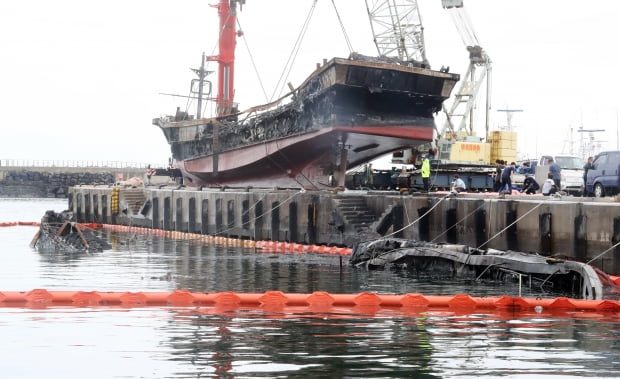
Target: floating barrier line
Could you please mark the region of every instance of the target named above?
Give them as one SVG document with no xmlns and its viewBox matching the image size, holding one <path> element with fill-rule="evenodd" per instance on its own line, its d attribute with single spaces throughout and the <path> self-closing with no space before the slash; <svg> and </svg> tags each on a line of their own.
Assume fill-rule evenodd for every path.
<svg viewBox="0 0 620 379">
<path fill-rule="evenodd" d="M 20 226 L 40 226 L 40 222 L 30 222 L 20 221 L 17 221 L 13 222 L 0 222 L 0 227 Z"/>
<path fill-rule="evenodd" d="M 241 307 L 256 307 L 260 308 L 277 306 L 286 307 L 319 307 L 323 308 L 336 307 L 356 307 L 363 306 L 379 308 L 439 308 L 453 310 L 469 310 L 480 309 L 510 311 L 548 310 L 609 312 L 617 314 L 620 310 L 620 302 L 609 300 L 585 300 L 565 298 L 530 298 L 503 296 L 497 297 L 475 297 L 465 294 L 458 294 L 454 296 L 427 296 L 420 294 L 378 294 L 365 292 L 354 294 L 334 294 L 320 291 L 309 294 L 293 293 L 285 293 L 278 291 L 269 291 L 262 293 L 219 292 L 213 293 L 191 292 L 184 290 L 178 290 L 171 292 L 124 292 L 74 291 L 48 291 L 44 289 L 34 289 L 27 292 L 16 292 L 6 291 L 0 292 L 0 307 L 10 307 L 73 306 L 77 307 L 94 306 L 113 306 L 118 305 L 126 307 L 161 306 L 214 306 Z"/>
<path fill-rule="evenodd" d="M 162 236 L 167 238 L 193 240 L 220 245 L 262 249 L 264 252 L 295 253 L 304 253 L 311 252 L 323 254 L 331 254 L 348 256 L 352 254 L 352 248 L 344 247 L 321 245 L 307 245 L 295 243 L 272 241 L 258 241 L 200 234 L 132 226 L 94 223 L 78 223 L 79 228 L 87 228 L 94 229 L 101 228 L 118 232 L 126 232 L 155 235 Z M 40 226 L 41 222 L 28 222 L 19 221 L 15 222 L 4 222 L 0 223 L 0 227 L 19 226 Z"/>
<path fill-rule="evenodd" d="M 200 234 L 149 228 L 132 226 L 105 224 L 79 224 L 94 228 L 99 227 L 104 229 L 119 232 L 127 232 L 156 235 L 168 238 L 193 240 L 220 245 L 262 249 L 261 250 L 267 252 L 296 253 L 304 253 L 311 252 L 325 254 L 343 255 L 348 256 L 352 254 L 352 248 L 344 247 L 321 245 L 307 245 L 295 243 L 272 241 L 258 241 Z"/>
</svg>

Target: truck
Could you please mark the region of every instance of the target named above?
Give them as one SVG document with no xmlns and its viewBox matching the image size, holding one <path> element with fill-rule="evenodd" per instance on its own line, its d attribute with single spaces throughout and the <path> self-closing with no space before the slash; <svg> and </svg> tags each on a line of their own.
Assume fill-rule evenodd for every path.
<svg viewBox="0 0 620 379">
<path fill-rule="evenodd" d="M 581 157 L 574 155 L 565 155 L 561 154 L 557 155 L 545 154 L 540 157 L 535 169 L 535 179 L 542 187 L 542 183 L 547 179 L 547 175 L 549 171 L 549 160 L 552 159 L 561 167 L 561 186 L 560 190 L 575 196 L 581 196 L 584 192 L 584 168 L 585 162 Z"/>
</svg>

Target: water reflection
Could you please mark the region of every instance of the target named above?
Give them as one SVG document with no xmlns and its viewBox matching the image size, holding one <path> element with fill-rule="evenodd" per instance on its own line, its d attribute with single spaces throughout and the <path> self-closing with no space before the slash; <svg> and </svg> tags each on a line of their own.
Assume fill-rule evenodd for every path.
<svg viewBox="0 0 620 379">
<path fill-rule="evenodd" d="M 196 366 L 219 373 L 225 372 L 253 376 L 269 375 L 278 372 L 295 377 L 320 377 L 328 373 L 332 377 L 388 375 L 392 377 L 430 372 L 431 348 L 423 321 L 393 322 L 387 319 L 376 322 L 371 319 L 336 319 L 289 315 L 266 314 L 249 311 L 232 312 L 228 315 L 218 315 L 204 314 L 199 310 L 177 319 L 167 332 L 180 333 L 169 341 L 175 348 L 175 359 L 190 361 Z M 190 335 L 184 334 L 181 328 L 192 328 Z"/>
<path fill-rule="evenodd" d="M 89 289 L 126 290 L 165 290 L 182 289 L 201 292 L 263 292 L 271 290 L 299 293 L 310 293 L 317 291 L 340 293 L 374 292 L 379 293 L 422 293 L 428 295 L 452 295 L 465 292 L 473 296 L 519 295 L 536 297 L 543 295 L 551 298 L 553 294 L 541 294 L 537 289 L 510 283 L 486 283 L 448 277 L 424 277 L 408 271 L 377 270 L 369 271 L 349 266 L 347 257 L 309 253 L 299 254 L 265 253 L 260 250 L 208 245 L 200 241 L 167 239 L 162 237 L 142 234 L 98 232 L 113 245 L 113 249 L 102 253 L 82 254 L 40 254 L 46 277 L 52 278 L 56 275 L 66 275 L 66 269 L 70 268 L 72 273 L 88 282 L 83 284 Z"/>
<path fill-rule="evenodd" d="M 173 350 L 170 359 L 179 362 L 189 363 L 200 372 L 216 373 L 222 377 L 272 377 L 276 375 L 290 377 L 370 377 L 420 377 L 424 378 L 523 375 L 555 376 L 560 375 L 590 376 L 594 373 L 604 376 L 620 372 L 620 366 L 612 359 L 614 342 L 620 336 L 616 330 L 610 339 L 596 342 L 583 340 L 586 334 L 600 332 L 619 321 L 609 324 L 569 318 L 540 318 L 508 319 L 486 314 L 456 315 L 449 312 L 423 312 L 407 316 L 385 313 L 372 316 L 349 314 L 345 319 L 333 314 L 305 314 L 269 312 L 262 310 L 231 310 L 224 314 L 214 314 L 208 309 L 197 309 L 180 313 L 163 328 L 168 340 L 165 344 Z M 178 375 L 194 376 L 186 372 Z"/>
<path fill-rule="evenodd" d="M 349 308 L 324 306 L 288 307 L 273 305 L 257 308 L 232 305 L 181 307 L 44 307 L 34 308 L 0 308 L 0 330 L 3 334 L 1 371 L 5 377 L 18 378 L 117 377 L 136 378 L 379 377 L 459 378 L 470 377 L 620 377 L 620 314 L 616 313 L 575 312 L 568 310 L 514 313 L 509 310 L 477 313 L 413 308 L 388 309 L 364 306 Z M 519 289 L 514 285 L 454 281 L 450 278 L 423 278 L 406 271 L 368 271 L 352 268 L 338 256 L 310 254 L 276 254 L 244 249 L 209 246 L 196 241 L 164 239 L 156 236 L 100 232 L 113 246 L 112 250 L 87 255 L 39 254 L 27 247 L 36 229 L 20 227 L 12 230 L 0 230 L 0 283 L 3 290 L 29 290 L 35 288 L 54 290 L 143 291 L 169 291 L 180 289 L 201 292 L 263 292 L 271 290 L 304 293 L 319 291 L 338 293 L 378 292 L 387 293 L 422 293 L 428 295 L 450 295 L 468 293 L 477 296 L 505 294 L 516 297 Z"/>
</svg>

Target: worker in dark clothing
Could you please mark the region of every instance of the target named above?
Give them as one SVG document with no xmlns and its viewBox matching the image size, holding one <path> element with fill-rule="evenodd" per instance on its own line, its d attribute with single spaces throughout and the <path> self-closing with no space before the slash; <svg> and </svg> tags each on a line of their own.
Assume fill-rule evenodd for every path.
<svg viewBox="0 0 620 379">
<path fill-rule="evenodd" d="M 511 162 L 511 164 L 505 167 L 502 173 L 501 182 L 502 180 L 502 188 L 500 192 L 505 192 L 509 194 L 513 193 L 512 192 L 512 176 L 515 171 L 516 166 L 516 162 Z"/>
<path fill-rule="evenodd" d="M 527 194 L 535 194 L 537 190 L 538 191 L 540 187 L 538 183 L 536 181 L 531 174 L 526 174 L 526 178 L 524 179 L 523 186 L 521 192 Z"/>
<path fill-rule="evenodd" d="M 503 161 L 497 158 L 495 162 L 496 166 L 494 178 L 494 183 L 493 188 L 495 192 L 499 192 L 501 189 L 501 176 L 504 168 L 503 163 Z"/>
<path fill-rule="evenodd" d="M 555 162 L 553 158 L 549 158 L 548 161 L 549 167 L 549 171 L 552 175 L 552 178 L 558 191 L 561 190 L 561 167 L 556 163 Z"/>
<path fill-rule="evenodd" d="M 583 168 L 584 170 L 583 179 L 584 183 L 584 187 L 583 196 L 585 197 L 587 194 L 587 189 L 586 191 L 587 185 L 587 175 L 589 170 L 592 169 L 593 157 L 591 156 L 589 157 L 588 157 L 587 161 Z"/>
</svg>

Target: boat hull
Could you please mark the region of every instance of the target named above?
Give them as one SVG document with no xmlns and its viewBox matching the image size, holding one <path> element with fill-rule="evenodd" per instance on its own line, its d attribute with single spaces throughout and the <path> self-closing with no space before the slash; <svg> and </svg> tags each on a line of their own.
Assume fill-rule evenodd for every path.
<svg viewBox="0 0 620 379">
<path fill-rule="evenodd" d="M 432 129 L 424 126 L 395 126 L 390 128 L 372 127 L 332 127 L 313 132 L 219 153 L 216 160 L 214 155 L 200 157 L 179 162 L 179 167 L 188 179 L 188 183 L 196 185 L 216 185 L 296 188 L 321 188 L 334 186 L 341 160 L 345 158 L 347 167 L 367 162 L 387 152 L 402 149 L 412 144 L 430 141 L 432 137 Z M 357 149 L 347 149 L 349 143 Z M 378 134 L 377 129 L 383 133 Z"/>
</svg>

